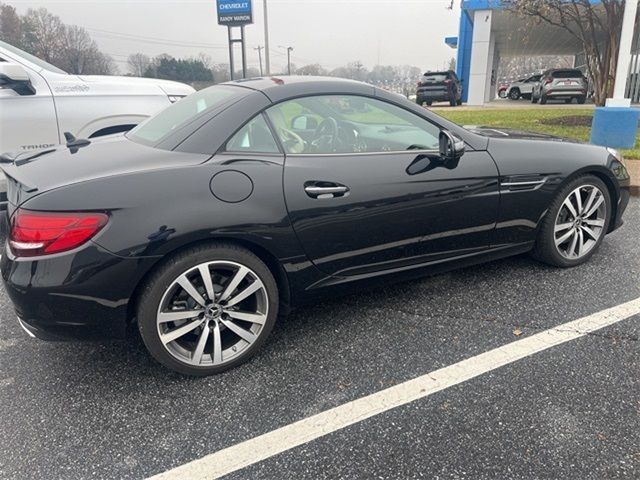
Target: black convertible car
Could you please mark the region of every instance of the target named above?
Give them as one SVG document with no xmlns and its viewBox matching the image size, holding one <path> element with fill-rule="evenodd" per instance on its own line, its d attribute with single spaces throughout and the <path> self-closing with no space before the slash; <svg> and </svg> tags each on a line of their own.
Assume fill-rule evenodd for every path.
<svg viewBox="0 0 640 480">
<path fill-rule="evenodd" d="M 629 178 L 621 157 L 613 150 L 535 134 L 496 129 L 460 127 L 396 95 L 363 83 L 337 79 L 285 77 L 230 82 L 192 94 L 125 134 L 87 142 L 74 139 L 55 149 L 1 158 L 8 181 L 8 239 L 1 262 L 2 277 L 25 331 L 42 339 L 120 337 L 134 319 L 151 354 L 165 366 L 187 374 L 202 375 L 220 372 L 248 360 L 265 341 L 278 315 L 299 304 L 374 283 L 411 278 L 529 251 L 540 260 L 563 268 L 578 265 L 593 255 L 607 234 L 620 226 L 629 195 Z"/>
</svg>

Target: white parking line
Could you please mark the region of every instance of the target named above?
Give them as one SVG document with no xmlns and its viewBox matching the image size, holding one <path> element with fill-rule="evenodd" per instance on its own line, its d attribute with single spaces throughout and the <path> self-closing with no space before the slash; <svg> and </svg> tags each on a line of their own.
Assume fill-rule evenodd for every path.
<svg viewBox="0 0 640 480">
<path fill-rule="evenodd" d="M 152 477 L 152 480 L 197 479 L 215 479 L 246 467 L 361 421 L 397 407 L 428 396 L 534 354 L 575 339 L 640 313 L 640 298 L 555 327 L 475 356 L 389 388 L 325 411 L 224 449 Z"/>
</svg>

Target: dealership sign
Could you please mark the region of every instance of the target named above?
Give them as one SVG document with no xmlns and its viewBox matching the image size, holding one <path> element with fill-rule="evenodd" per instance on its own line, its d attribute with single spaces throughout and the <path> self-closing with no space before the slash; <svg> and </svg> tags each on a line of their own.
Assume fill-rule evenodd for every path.
<svg viewBox="0 0 640 480">
<path fill-rule="evenodd" d="M 217 0 L 217 6 L 218 22 L 220 25 L 237 26 L 253 23 L 252 12 L 252 0 Z"/>
</svg>

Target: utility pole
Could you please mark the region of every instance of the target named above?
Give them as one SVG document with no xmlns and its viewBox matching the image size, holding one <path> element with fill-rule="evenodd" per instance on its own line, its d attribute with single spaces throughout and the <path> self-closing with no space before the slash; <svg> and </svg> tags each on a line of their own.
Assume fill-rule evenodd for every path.
<svg viewBox="0 0 640 480">
<path fill-rule="evenodd" d="M 260 76 L 263 76 L 262 54 L 262 49 L 266 48 L 260 45 L 256 47 L 253 49 L 258 51 L 259 59 L 260 72 Z"/>
<path fill-rule="evenodd" d="M 279 46 L 279 47 L 287 50 L 287 59 L 288 71 L 288 75 L 291 75 L 291 51 L 293 51 L 293 47 L 289 46 Z"/>
<path fill-rule="evenodd" d="M 271 74 L 270 69 L 270 58 L 269 43 L 268 20 L 268 13 L 267 0 L 263 0 L 263 6 L 264 28 L 264 35 L 265 47 L 264 45 L 265 53 L 265 72 L 268 77 Z"/>
</svg>

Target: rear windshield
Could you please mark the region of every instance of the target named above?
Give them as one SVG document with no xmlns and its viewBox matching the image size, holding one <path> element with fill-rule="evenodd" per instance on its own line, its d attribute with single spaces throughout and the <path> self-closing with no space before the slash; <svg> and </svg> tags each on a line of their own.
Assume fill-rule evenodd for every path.
<svg viewBox="0 0 640 480">
<path fill-rule="evenodd" d="M 182 99 L 141 123 L 127 134 L 128 139 L 147 145 L 154 145 L 171 133 L 186 125 L 204 113 L 232 101 L 246 94 L 247 90 L 230 86 L 218 85 L 194 93 Z"/>
<path fill-rule="evenodd" d="M 553 78 L 582 78 L 583 76 L 581 71 L 577 70 L 559 70 L 552 73 Z"/>
<path fill-rule="evenodd" d="M 428 72 L 423 75 L 423 81 L 428 82 L 442 82 L 449 78 L 449 76 L 448 72 L 436 72 L 434 73 Z"/>
</svg>

